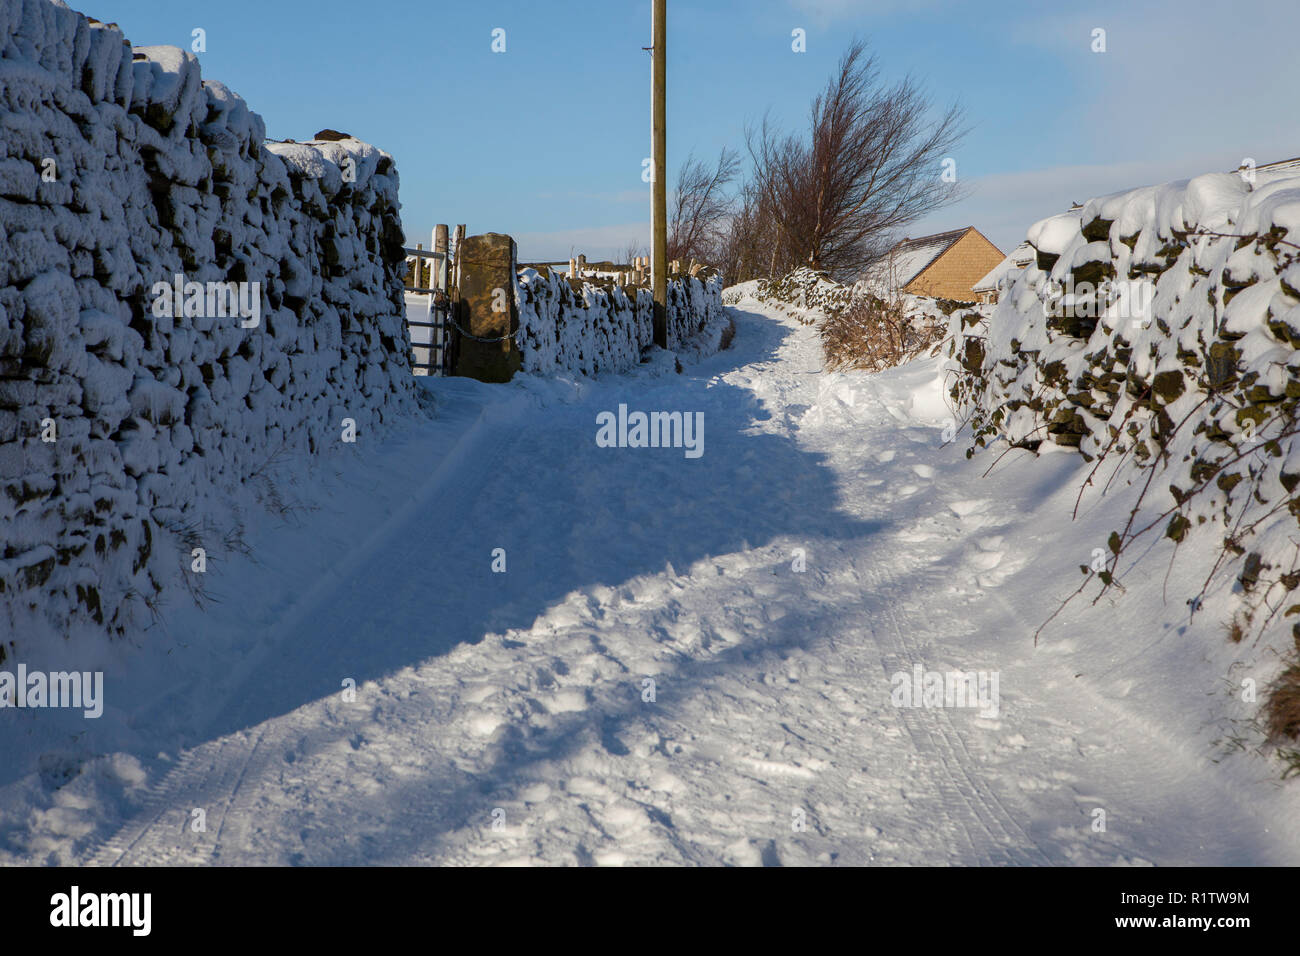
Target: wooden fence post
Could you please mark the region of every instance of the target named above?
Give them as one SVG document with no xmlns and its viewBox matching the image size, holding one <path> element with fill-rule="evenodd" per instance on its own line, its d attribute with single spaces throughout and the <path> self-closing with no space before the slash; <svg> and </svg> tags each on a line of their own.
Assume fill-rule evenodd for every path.
<svg viewBox="0 0 1300 956">
<path fill-rule="evenodd" d="M 434 267 L 437 271 L 437 279 L 430 282 L 430 287 L 435 288 L 445 293 L 447 290 L 448 270 L 447 256 L 448 252 L 448 226 L 444 224 L 435 225 L 433 240 L 433 250 L 443 257 L 434 261 Z"/>
<path fill-rule="evenodd" d="M 437 370 L 435 374 L 442 375 L 446 373 L 447 367 L 449 336 L 446 321 L 448 304 L 447 300 L 448 266 L 448 228 L 446 224 L 436 224 L 433 234 L 433 252 L 441 254 L 441 258 L 432 260 L 429 287 L 437 291 L 429 296 L 430 323 L 435 305 L 435 299 L 441 298 L 441 302 L 437 304 L 442 308 L 443 322 L 431 330 L 431 341 L 433 345 L 430 353 L 431 363 Z"/>
<path fill-rule="evenodd" d="M 458 224 L 453 232 L 451 253 L 452 257 L 452 270 L 450 274 L 450 287 L 453 292 L 459 289 L 460 283 L 460 251 L 466 235 L 466 224 Z"/>
</svg>

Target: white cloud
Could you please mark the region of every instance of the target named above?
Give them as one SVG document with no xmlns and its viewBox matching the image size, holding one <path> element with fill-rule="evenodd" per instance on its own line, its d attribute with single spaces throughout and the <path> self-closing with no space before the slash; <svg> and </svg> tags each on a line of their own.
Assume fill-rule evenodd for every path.
<svg viewBox="0 0 1300 956">
<path fill-rule="evenodd" d="M 1126 156 L 1169 156 L 1202 151 L 1208 141 L 1238 153 L 1233 164 L 1250 155 L 1258 160 L 1286 158 L 1300 153 L 1295 94 L 1295 38 L 1300 32 L 1300 5 L 1293 3 L 1257 3 L 1231 10 L 1216 0 L 1159 0 L 1151 3 L 1120 6 L 1097 5 L 1087 13 L 1053 11 L 1015 20 L 1013 38 L 1056 53 L 1080 82 L 1079 101 L 1071 103 L 1035 102 L 1031 90 L 1027 100 L 1043 112 L 1064 111 L 1079 132 L 1081 147 L 1092 160 Z M 1094 28 L 1106 29 L 1107 52 L 1091 53 L 1091 36 Z"/>
</svg>

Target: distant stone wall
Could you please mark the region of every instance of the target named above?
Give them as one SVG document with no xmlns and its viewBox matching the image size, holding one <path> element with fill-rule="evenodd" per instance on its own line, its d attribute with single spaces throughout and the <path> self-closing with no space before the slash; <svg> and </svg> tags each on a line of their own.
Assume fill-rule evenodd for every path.
<svg viewBox="0 0 1300 956">
<path fill-rule="evenodd" d="M 603 372 L 625 370 L 640 363 L 642 350 L 653 343 L 653 295 L 647 288 L 626 288 L 607 280 L 572 280 L 545 270 L 526 268 L 519 272 L 518 295 L 521 332 L 518 337 L 523 370 L 543 373 L 563 371 L 592 375 Z M 669 351 L 679 348 L 711 322 L 723 320 L 722 277 L 711 274 L 703 278 L 685 276 L 669 279 L 667 310 Z"/>
<path fill-rule="evenodd" d="M 119 633 L 186 572 L 205 498 L 235 491 L 277 456 L 308 456 L 338 446 L 347 417 L 361 434 L 416 408 L 402 293 L 403 258 L 397 174 L 390 156 L 359 141 L 265 144 L 264 122 L 222 84 L 201 79 L 197 58 L 174 47 L 132 48 L 121 33 L 49 0 L 0 1 L 0 634 L 63 633 L 79 619 Z"/>
<path fill-rule="evenodd" d="M 781 278 L 751 280 L 724 291 L 724 302 L 737 303 L 747 296 L 777 308 L 806 325 L 815 325 L 821 335 L 826 366 L 830 370 L 853 369 L 878 372 L 933 352 L 946 335 L 948 318 L 965 303 L 910 294 L 899 294 L 883 300 L 866 280 L 850 286 L 838 283 L 826 273 L 800 266 Z"/>
<path fill-rule="evenodd" d="M 845 285 L 832 279 L 828 273 L 804 267 L 799 267 L 779 278 L 763 278 L 756 280 L 748 290 L 755 299 L 776 305 L 793 315 L 805 324 L 813 324 L 821 319 L 834 316 L 849 310 L 854 304 L 866 298 L 868 294 L 865 284 Z"/>
</svg>

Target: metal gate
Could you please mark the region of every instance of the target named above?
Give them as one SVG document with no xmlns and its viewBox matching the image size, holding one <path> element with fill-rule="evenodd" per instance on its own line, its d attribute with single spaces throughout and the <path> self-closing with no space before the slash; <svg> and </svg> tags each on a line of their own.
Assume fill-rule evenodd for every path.
<svg viewBox="0 0 1300 956">
<path fill-rule="evenodd" d="M 454 362 L 451 311 L 455 291 L 459 283 L 455 267 L 457 250 L 464 237 L 465 225 L 458 225 L 449 246 L 446 225 L 440 225 L 434 229 L 433 250 L 404 248 L 406 255 L 414 258 L 412 285 L 405 288 L 405 292 L 428 296 L 423 320 L 407 315 L 407 323 L 411 333 L 412 369 L 417 374 L 440 376 L 448 374 Z M 424 260 L 429 260 L 429 286 L 419 286 Z"/>
</svg>

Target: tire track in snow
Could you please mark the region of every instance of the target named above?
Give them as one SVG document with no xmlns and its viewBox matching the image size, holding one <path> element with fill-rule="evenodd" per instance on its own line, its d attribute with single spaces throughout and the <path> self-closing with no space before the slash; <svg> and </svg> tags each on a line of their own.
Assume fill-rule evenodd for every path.
<svg viewBox="0 0 1300 956">
<path fill-rule="evenodd" d="M 974 858 L 960 862 L 981 865 L 1016 865 L 1052 863 L 1048 857 L 1017 823 L 985 780 L 984 775 L 952 721 L 947 708 L 899 707 L 899 717 L 925 764 L 939 771 L 935 783 L 944 805 L 946 821 L 958 823 Z M 898 604 L 887 595 L 899 588 L 899 578 L 887 567 L 878 562 L 867 566 L 865 573 L 872 586 L 874 609 L 886 617 L 889 627 L 872 630 L 880 647 L 882 664 L 887 680 L 897 672 L 910 673 L 913 664 L 924 663 L 906 638 L 906 628 L 916 626 L 923 633 L 935 633 L 927 611 L 906 609 L 900 619 Z"/>
<path fill-rule="evenodd" d="M 986 772 L 972 754 L 946 708 L 901 708 L 895 709 L 917 756 L 932 773 L 921 789 L 937 795 L 944 810 L 940 824 L 956 824 L 960 841 L 969 849 L 969 857 L 958 862 L 985 865 L 1051 864 L 1051 860 L 1021 827 L 986 780 Z M 928 573 L 926 566 L 910 561 L 906 550 L 894 544 L 887 555 L 871 549 L 846 556 L 856 573 L 869 582 L 871 611 L 885 618 L 885 627 L 873 626 L 871 614 L 867 620 L 887 682 L 896 672 L 910 673 L 912 663 L 924 663 L 907 637 L 908 631 L 937 634 L 924 602 L 918 606 L 892 597 L 905 592 L 902 577 Z M 869 447 L 880 432 L 893 439 L 900 424 L 917 424 L 884 399 L 873 381 L 835 378 L 817 382 L 817 403 L 820 408 L 832 400 L 844 405 L 845 424 L 834 430 L 845 432 L 855 443 L 849 447 Z M 855 410 L 860 395 L 879 408 L 879 420 L 866 422 Z M 895 505 L 889 501 L 877 513 L 888 514 Z M 892 570 L 903 561 L 910 565 L 904 570 Z"/>
<path fill-rule="evenodd" d="M 181 862 L 174 857 L 185 853 L 185 863 L 204 862 L 211 857 L 215 845 L 204 847 L 204 834 L 194 834 L 190 827 L 191 809 L 211 803 L 210 794 L 227 794 L 216 836 L 218 840 L 235 794 L 262 735 L 258 733 L 234 735 L 187 750 L 174 767 L 153 786 L 142 807 L 120 826 L 116 832 L 85 857 L 85 865 L 110 867 L 129 865 L 136 856 L 149 863 Z"/>
</svg>

